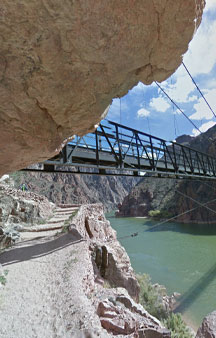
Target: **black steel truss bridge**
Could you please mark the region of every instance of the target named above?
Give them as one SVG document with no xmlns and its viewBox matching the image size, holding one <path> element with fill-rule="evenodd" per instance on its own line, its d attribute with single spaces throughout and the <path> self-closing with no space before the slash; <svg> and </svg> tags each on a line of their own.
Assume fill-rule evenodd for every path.
<svg viewBox="0 0 216 338">
<path fill-rule="evenodd" d="M 86 135 L 82 137 L 76 136 L 64 147 L 58 155 L 38 165 L 24 169 L 26 171 L 54 172 L 80 174 L 88 174 L 124 176 L 148 176 L 169 178 L 208 179 L 216 179 L 216 158 L 187 146 L 173 142 L 169 142 L 162 139 L 111 121 L 103 121 L 94 132 Z"/>
</svg>

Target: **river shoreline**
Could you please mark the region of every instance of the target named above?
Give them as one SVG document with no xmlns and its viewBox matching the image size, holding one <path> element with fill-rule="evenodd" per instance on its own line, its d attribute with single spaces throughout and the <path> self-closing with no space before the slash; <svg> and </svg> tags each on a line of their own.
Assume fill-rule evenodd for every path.
<svg viewBox="0 0 216 338">
<path fill-rule="evenodd" d="M 194 333 L 195 335 L 199 327 L 199 325 L 196 325 L 193 321 L 189 320 L 191 319 L 187 317 L 189 316 L 185 316 L 184 314 L 181 314 L 182 317 L 184 321 L 191 330 L 192 328 L 192 330 Z"/>
<path fill-rule="evenodd" d="M 182 316 L 187 324 L 195 331 L 199 328 L 204 317 L 215 309 L 215 304 L 212 295 L 215 291 L 216 273 L 215 247 L 216 245 L 216 229 L 210 226 L 193 226 L 190 224 L 172 223 L 159 227 L 153 228 L 151 220 L 140 218 L 117 218 L 113 217 L 113 212 L 106 215 L 111 223 L 112 227 L 116 230 L 121 243 L 126 250 L 130 258 L 132 266 L 137 273 L 148 273 L 152 278 L 152 283 L 158 283 L 166 286 L 168 294 L 175 292 L 180 293 L 187 301 L 183 302 L 184 310 Z M 132 238 L 127 235 L 138 231 L 138 236 Z"/>
</svg>

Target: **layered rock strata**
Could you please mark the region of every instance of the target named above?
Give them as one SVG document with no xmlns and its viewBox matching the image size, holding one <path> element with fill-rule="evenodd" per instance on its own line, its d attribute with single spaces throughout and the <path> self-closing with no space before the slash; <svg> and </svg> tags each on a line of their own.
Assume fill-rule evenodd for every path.
<svg viewBox="0 0 216 338">
<path fill-rule="evenodd" d="M 75 134 L 81 135 L 93 130 L 95 125 L 102 119 L 113 97 L 121 97 L 139 81 L 150 85 L 154 80 L 162 81 L 171 75 L 181 63 L 181 58 L 200 23 L 205 0 L 168 0 L 164 1 L 154 0 L 139 1 L 125 0 L 123 2 L 100 0 L 70 1 L 48 0 L 13 0 L 4 0 L 0 6 L 0 46 L 1 50 L 0 61 L 0 104 L 1 108 L 0 121 L 0 146 L 1 150 L 0 174 L 13 171 L 44 160 L 56 154 L 65 140 Z"/>
<path fill-rule="evenodd" d="M 124 177 L 88 175 L 59 174 L 53 173 L 46 174 L 44 173 L 39 173 L 17 172 L 10 175 L 16 187 L 18 187 L 22 184 L 25 184 L 29 190 L 38 194 L 46 196 L 51 201 L 56 204 L 62 203 L 67 204 L 73 203 L 80 204 L 103 203 L 106 210 L 117 209 L 117 205 L 122 202 L 123 198 L 128 194 L 135 184 L 139 182 L 140 178 L 130 177 Z"/>
</svg>

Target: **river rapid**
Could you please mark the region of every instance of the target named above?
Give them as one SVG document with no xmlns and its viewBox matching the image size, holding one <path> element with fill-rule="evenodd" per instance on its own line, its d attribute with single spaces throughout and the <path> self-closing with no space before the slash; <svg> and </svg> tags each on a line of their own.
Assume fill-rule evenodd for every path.
<svg viewBox="0 0 216 338">
<path fill-rule="evenodd" d="M 165 285 L 169 294 L 176 292 L 182 293 L 177 306 L 177 312 L 181 312 L 186 321 L 196 329 L 200 326 L 203 318 L 210 312 L 216 309 L 216 225 L 207 225 L 168 223 L 160 226 L 155 225 L 156 223 L 144 218 L 115 218 L 114 213 L 110 213 L 105 216 L 110 222 L 112 227 L 117 231 L 118 238 L 137 232 L 139 236 L 119 239 L 120 243 L 124 246 L 130 258 L 132 266 L 137 273 L 148 273 L 151 277 L 153 283 L 157 283 Z"/>
</svg>

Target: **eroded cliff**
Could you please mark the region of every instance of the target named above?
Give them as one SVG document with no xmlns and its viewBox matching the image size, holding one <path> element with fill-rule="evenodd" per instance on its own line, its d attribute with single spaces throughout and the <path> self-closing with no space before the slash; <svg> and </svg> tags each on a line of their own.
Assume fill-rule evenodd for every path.
<svg viewBox="0 0 216 338">
<path fill-rule="evenodd" d="M 112 98 L 122 96 L 139 81 L 149 85 L 153 80 L 162 81 L 171 75 L 180 64 L 182 54 L 186 52 L 189 43 L 200 22 L 205 1 L 201 0 L 145 0 L 132 0 L 116 1 L 96 0 L 74 1 L 42 0 L 6 0 L 0 3 L 0 104 L 1 108 L 0 121 L 0 146 L 1 150 L 0 175 L 46 159 L 58 152 L 63 141 L 74 134 L 82 135 L 93 129 L 95 124 L 101 119 Z"/>
<path fill-rule="evenodd" d="M 16 188 L 23 184 L 27 186 L 29 191 L 34 192 L 47 197 L 51 201 L 57 204 L 62 203 L 75 203 L 79 204 L 88 203 L 103 203 L 106 210 L 117 209 L 117 205 L 122 202 L 124 198 L 130 191 L 141 179 L 137 177 L 119 177 L 111 176 L 85 175 L 60 174 L 52 173 L 48 175 L 43 173 L 38 173 L 18 172 L 11 175 Z"/>
<path fill-rule="evenodd" d="M 122 205 L 119 206 L 119 211 L 117 216 L 149 216 L 149 211 L 158 211 L 157 218 L 166 218 L 171 216 L 180 215 L 174 220 L 184 223 L 216 223 L 216 215 L 214 211 L 216 206 L 215 197 L 216 184 L 213 180 L 209 182 L 207 181 L 202 181 L 198 178 L 195 180 L 184 180 L 144 178 L 140 183 L 132 189 L 129 195 L 124 198 Z M 186 137 L 180 137 L 177 141 L 188 145 L 192 148 L 214 156 L 216 155 L 216 127 L 214 126 L 205 133 L 194 138 Z M 199 205 L 201 204 L 205 204 L 206 208 Z M 186 213 L 184 212 L 192 209 L 191 212 Z"/>
</svg>

